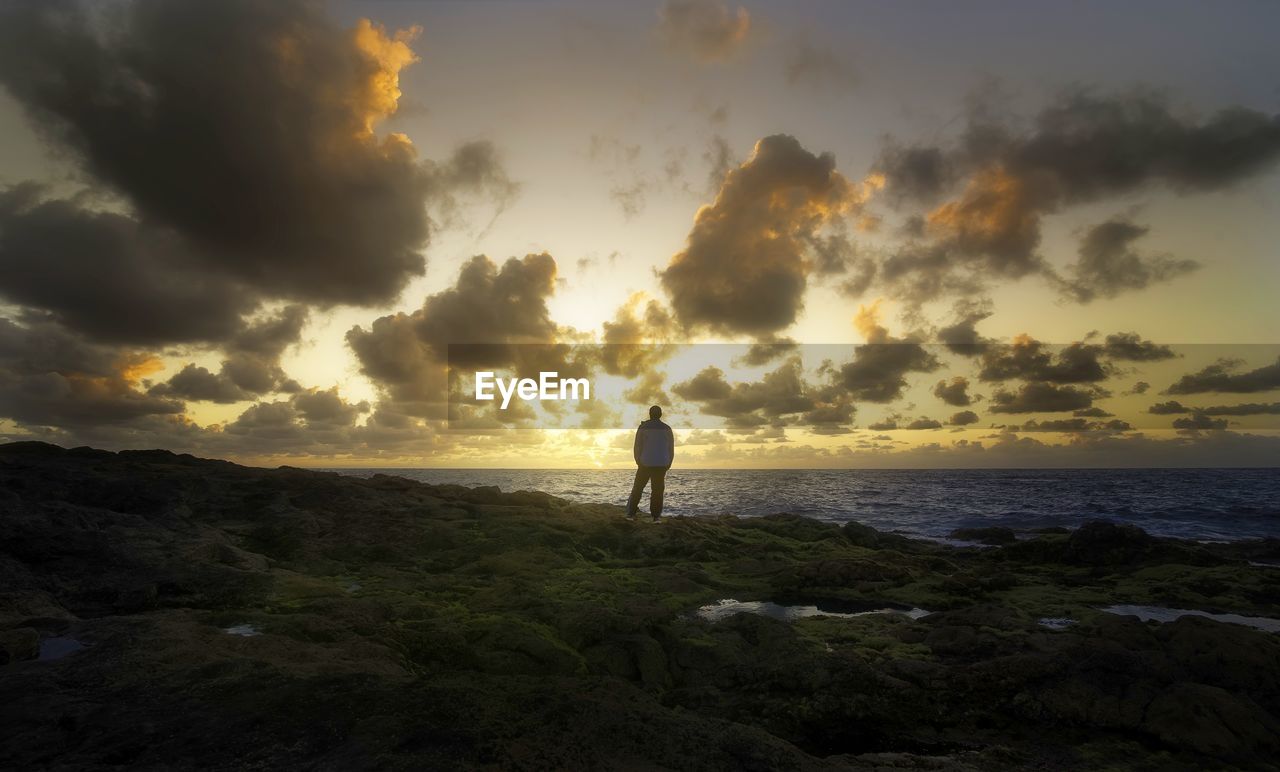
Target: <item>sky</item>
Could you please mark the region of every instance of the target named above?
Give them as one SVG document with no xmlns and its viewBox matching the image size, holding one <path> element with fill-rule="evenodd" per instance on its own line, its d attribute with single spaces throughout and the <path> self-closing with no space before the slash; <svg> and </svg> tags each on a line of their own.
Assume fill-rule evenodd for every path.
<svg viewBox="0 0 1280 772">
<path fill-rule="evenodd" d="M 663 404 L 686 467 L 987 467 L 1232 466 L 1280 464 L 1280 259 L 1280 55 L 1273 43 L 1280 7 L 1267 2 L 1188 3 L 569 2 L 69 2 L 0 5 L 0 438 L 111 448 L 159 448 L 267 465 L 618 468 L 631 466 L 631 434 L 651 403 Z M 591 379 L 593 399 L 499 407 L 473 399 L 474 372 L 484 369 L 511 376 L 554 370 Z"/>
</svg>

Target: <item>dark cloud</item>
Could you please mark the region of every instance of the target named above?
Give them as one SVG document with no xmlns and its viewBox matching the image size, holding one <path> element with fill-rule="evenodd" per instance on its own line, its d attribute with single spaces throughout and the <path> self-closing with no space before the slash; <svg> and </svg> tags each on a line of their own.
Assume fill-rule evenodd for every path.
<svg viewBox="0 0 1280 772">
<path fill-rule="evenodd" d="M 293 305 L 285 308 L 278 314 L 250 325 L 233 336 L 225 345 L 227 356 L 217 374 L 191 362 L 166 382 L 153 387 L 148 391 L 152 395 L 221 403 L 232 403 L 252 398 L 274 390 L 290 391 L 297 388 L 280 366 L 280 358 L 288 346 L 297 342 L 309 315 L 305 306 Z"/>
<path fill-rule="evenodd" d="M 1212 416 L 1237 416 L 1260 415 L 1275 415 L 1280 414 L 1280 403 L 1243 403 L 1245 404 L 1211 406 L 1200 409 L 1199 412 Z"/>
<path fill-rule="evenodd" d="M 1019 427 L 1011 427 L 1011 430 L 1026 432 L 1064 432 L 1069 433 L 1092 432 L 1124 432 L 1132 430 L 1132 426 L 1125 421 L 1115 420 L 1105 422 L 1095 421 L 1089 421 L 1081 416 L 1068 419 L 1056 419 L 1040 421 L 1032 420 Z"/>
<path fill-rule="evenodd" d="M 1093 393 L 1071 386 L 1059 386 L 1054 384 L 1041 382 L 1030 382 L 1022 385 L 1017 392 L 1001 391 L 992 396 L 990 411 L 996 413 L 1062 412 L 1086 409 L 1092 405 Z"/>
<path fill-rule="evenodd" d="M 965 426 L 977 423 L 980 420 L 978 414 L 971 410 L 965 410 L 954 413 L 948 420 L 947 423 L 953 426 Z"/>
<path fill-rule="evenodd" d="M 956 173 L 946 153 L 938 147 L 900 145 L 891 139 L 880 155 L 874 169 L 886 177 L 885 194 L 893 201 L 916 201 L 926 203 L 934 202 L 955 185 Z"/>
<path fill-rule="evenodd" d="M 770 336 L 793 324 L 802 307 L 809 274 L 814 270 L 815 246 L 825 230 L 843 227 L 845 217 L 862 205 L 866 195 L 836 171 L 834 156 L 809 154 L 792 136 L 776 135 L 759 140 L 750 159 L 728 173 L 714 203 L 699 210 L 685 249 L 674 256 L 659 278 L 670 298 L 676 319 L 687 329 L 705 329 L 716 334 Z"/>
<path fill-rule="evenodd" d="M 359 361 L 361 369 L 402 411 L 423 416 L 446 397 L 446 366 L 450 359 L 450 345 L 455 344 L 453 366 L 511 366 L 520 356 L 518 344 L 552 344 L 556 341 L 557 326 L 551 319 L 545 302 L 555 292 L 556 264 L 551 255 L 544 253 L 509 259 L 500 267 L 483 254 L 465 262 L 453 287 L 425 298 L 422 307 L 410 314 L 398 313 L 378 318 L 368 329 L 356 325 L 345 337 Z M 539 355 L 546 355 L 545 345 L 537 347 Z"/>
<path fill-rule="evenodd" d="M 994 117 L 992 109 L 974 109 L 960 141 L 949 146 L 907 145 L 889 140 L 874 168 L 884 176 L 887 196 L 892 203 L 929 205 L 953 193 L 922 220 L 927 243 L 914 245 L 897 259 L 895 288 L 901 300 L 918 304 L 947 293 L 972 291 L 993 278 L 1017 278 L 1032 274 L 1043 274 L 1079 301 L 1108 297 L 1186 272 L 1194 263 L 1167 257 L 1138 255 L 1130 246 L 1146 230 L 1118 220 L 1098 226 L 1083 239 L 1080 261 L 1061 279 L 1039 253 L 1042 217 L 1068 206 L 1092 203 L 1158 184 L 1182 194 L 1226 188 L 1273 166 L 1280 157 L 1280 119 L 1241 107 L 1226 108 L 1200 121 L 1181 117 L 1159 96 L 1138 93 L 1102 97 L 1077 90 L 1046 107 L 1025 130 Z"/>
<path fill-rule="evenodd" d="M 684 399 L 695 402 L 709 402 L 727 399 L 732 394 L 732 388 L 724 377 L 724 372 L 718 367 L 711 366 L 702 370 L 691 379 L 677 384 L 672 388 L 672 392 Z"/>
<path fill-rule="evenodd" d="M 183 411 L 182 403 L 146 394 L 137 388 L 144 376 L 159 369 L 162 364 L 152 355 L 89 343 L 50 321 L 32 320 L 24 325 L 0 317 L 0 414 L 26 426 L 80 429 L 97 425 L 116 425 L 147 417 L 175 416 Z"/>
<path fill-rule="evenodd" d="M 1086 233 L 1080 244 L 1078 261 L 1068 268 L 1068 277 L 1060 282 L 1062 291 L 1080 303 L 1087 303 L 1098 298 L 1112 298 L 1123 292 L 1143 289 L 1153 284 L 1170 280 L 1195 270 L 1201 266 L 1194 260 L 1173 258 L 1165 255 L 1140 255 L 1131 245 L 1150 230 L 1122 220 L 1112 220 L 1095 226 Z"/>
<path fill-rule="evenodd" d="M 1128 390 L 1124 393 L 1127 395 L 1140 395 L 1144 394 L 1149 390 L 1151 386 L 1148 382 L 1142 381 L 1138 381 Z"/>
<path fill-rule="evenodd" d="M 1179 356 L 1170 347 L 1142 339 L 1136 332 L 1110 334 L 1105 337 L 1104 352 L 1107 357 L 1114 360 L 1147 362 L 1171 359 Z M 1135 390 L 1140 386 L 1135 384 Z M 1138 390 L 1134 393 L 1143 393 Z"/>
<path fill-rule="evenodd" d="M 771 425 L 808 425 L 826 434 L 844 433 L 853 416 L 853 404 L 839 395 L 825 393 L 823 389 L 814 389 L 805 381 L 800 357 L 791 357 L 757 381 L 729 383 L 720 368 L 707 367 L 689 380 L 672 386 L 672 392 L 684 399 L 698 403 L 702 413 L 723 418 L 732 430 Z"/>
<path fill-rule="evenodd" d="M 877 319 L 877 305 L 861 308 L 854 323 L 867 341 L 856 347 L 852 361 L 841 365 L 834 374 L 833 385 L 847 392 L 856 400 L 878 403 L 887 403 L 899 398 L 907 385 L 905 375 L 912 372 L 928 373 L 938 369 L 941 363 L 919 343 L 913 340 L 892 338 L 885 327 L 880 326 Z"/>
<path fill-rule="evenodd" d="M 936 334 L 937 340 L 945 344 L 948 349 L 954 353 L 966 356 L 975 356 L 981 353 L 992 341 L 981 336 L 975 328 L 978 323 L 990 317 L 993 313 L 990 302 L 983 300 L 962 300 L 957 302 L 953 310 L 954 322 L 939 329 Z"/>
<path fill-rule="evenodd" d="M 869 424 L 867 428 L 872 431 L 890 431 L 898 429 L 897 417 L 888 417 L 880 421 Z M 883 439 L 889 439 L 887 436 Z"/>
<path fill-rule="evenodd" d="M 855 69 L 849 61 L 827 47 L 816 46 L 807 40 L 801 40 L 790 48 L 787 54 L 785 69 L 786 81 L 791 85 L 806 85 L 816 88 L 830 89 L 846 91 L 855 87 L 859 80 Z"/>
<path fill-rule="evenodd" d="M 909 430 L 925 430 L 938 429 L 943 426 L 939 421 L 925 417 L 920 417 L 906 424 L 903 428 Z"/>
<path fill-rule="evenodd" d="M 6 5 L 0 36 L 0 80 L 48 138 L 69 153 L 100 188 L 124 199 L 146 233 L 179 233 L 188 258 L 265 296 L 321 303 L 377 304 L 392 300 L 410 279 L 425 271 L 420 251 L 428 239 L 427 204 L 447 187 L 501 186 L 482 144 L 468 147 L 442 168 L 419 164 L 414 146 L 402 135 L 375 136 L 374 126 L 397 109 L 399 70 L 417 60 L 408 45 L 416 31 L 388 34 L 364 20 L 353 30 L 339 29 L 316 4 L 294 0 L 261 4 L 247 0 L 190 4 L 143 0 L 121 7 L 109 25 L 99 23 L 97 8 L 65 2 Z M 226 320 L 226 311 L 204 324 Z M 147 319 L 149 329 L 165 326 Z"/>
<path fill-rule="evenodd" d="M 938 381 L 933 390 L 933 394 L 945 403 L 949 405 L 961 407 L 970 405 L 973 400 L 968 392 L 969 382 L 964 376 L 955 376 L 950 381 L 944 380 Z"/>
<path fill-rule="evenodd" d="M 455 225 L 461 217 L 463 196 L 492 202 L 495 209 L 494 218 L 500 215 L 518 196 L 521 186 L 510 179 L 497 149 L 491 141 L 476 140 L 459 145 L 449 158 L 440 163 L 426 162 L 422 165 L 431 177 L 428 200 L 433 211 L 445 226 Z"/>
<path fill-rule="evenodd" d="M 635 293 L 616 311 L 613 320 L 604 322 L 600 358 L 604 371 L 613 375 L 635 378 L 644 374 L 648 384 L 638 392 L 636 401 L 642 401 L 638 395 L 645 390 L 652 391 L 661 384 L 652 380 L 653 369 L 675 352 L 667 342 L 674 332 L 674 325 L 667 310 L 655 300 L 648 299 L 641 293 Z"/>
<path fill-rule="evenodd" d="M 1227 419 L 1212 418 L 1203 412 L 1196 411 L 1189 417 L 1175 419 L 1172 424 L 1173 428 L 1184 431 L 1217 431 L 1226 430 L 1228 426 Z"/>
<path fill-rule="evenodd" d="M 233 280 L 209 272 L 198 249 L 169 227 L 147 225 L 117 213 L 90 210 L 72 201 L 47 198 L 40 186 L 23 184 L 0 191 L 0 296 L 14 303 L 47 311 L 69 328 L 98 341 L 137 344 L 213 342 L 225 340 L 239 330 L 242 316 L 258 305 L 255 296 Z"/>
<path fill-rule="evenodd" d="M 1095 406 L 1089 408 L 1073 411 L 1073 416 L 1077 417 L 1094 418 L 1109 418 L 1115 415 L 1099 407 Z"/>
<path fill-rule="evenodd" d="M 665 0 L 659 11 L 658 31 L 668 46 L 704 61 L 725 60 L 737 53 L 746 41 L 751 29 L 751 16 L 742 6 L 733 11 L 724 0 Z"/>
<path fill-rule="evenodd" d="M 787 338 L 782 339 L 756 342 L 749 346 L 746 353 L 734 360 L 734 365 L 749 367 L 761 366 L 781 357 L 789 355 L 797 349 L 798 345 L 794 340 Z"/>
<path fill-rule="evenodd" d="M 999 382 L 1015 379 L 1063 384 L 1091 383 L 1105 380 L 1111 373 L 1111 369 L 1098 359 L 1103 352 L 1100 346 L 1078 343 L 1066 345 L 1053 352 L 1047 345 L 1022 334 L 1010 344 L 994 344 L 987 347 L 982 354 L 979 379 L 988 382 Z"/>
<path fill-rule="evenodd" d="M 239 387 L 223 373 L 215 373 L 202 366 L 189 363 L 165 383 L 154 386 L 147 392 L 153 396 L 178 398 L 196 401 L 207 401 L 225 404 L 238 402 L 252 398 L 253 394 Z"/>
<path fill-rule="evenodd" d="M 1235 360 L 1221 360 L 1194 373 L 1183 376 L 1166 390 L 1167 394 L 1183 395 L 1214 392 L 1219 393 L 1255 393 L 1280 389 L 1280 357 L 1275 363 L 1244 372 L 1235 372 L 1242 363 Z"/>
<path fill-rule="evenodd" d="M 1280 403 L 1245 403 L 1234 405 L 1223 405 L 1192 408 L 1173 400 L 1149 406 L 1148 413 L 1159 415 L 1197 413 L 1207 416 L 1232 416 L 1273 415 L 1280 414 Z"/>
</svg>

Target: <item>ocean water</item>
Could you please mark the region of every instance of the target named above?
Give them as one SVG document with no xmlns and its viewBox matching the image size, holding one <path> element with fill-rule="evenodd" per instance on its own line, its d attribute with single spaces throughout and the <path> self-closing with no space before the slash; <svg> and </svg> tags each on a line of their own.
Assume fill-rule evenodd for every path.
<svg viewBox="0 0 1280 772">
<path fill-rule="evenodd" d="M 689 516 L 732 514 L 745 517 L 788 512 L 835 522 L 858 521 L 876 528 L 938 539 L 961 527 L 1004 526 L 1019 530 L 1056 526 L 1073 528 L 1088 520 L 1101 518 L 1137 525 L 1156 535 L 1215 541 L 1280 536 L 1280 469 L 1028 470 L 682 470 L 675 467 L 667 476 L 664 515 Z M 435 484 L 496 485 L 504 491 L 538 490 L 576 501 L 625 505 L 633 474 L 631 470 L 333 469 L 346 474 L 365 476 L 380 472 Z M 640 508 L 648 510 L 647 491 Z"/>
</svg>

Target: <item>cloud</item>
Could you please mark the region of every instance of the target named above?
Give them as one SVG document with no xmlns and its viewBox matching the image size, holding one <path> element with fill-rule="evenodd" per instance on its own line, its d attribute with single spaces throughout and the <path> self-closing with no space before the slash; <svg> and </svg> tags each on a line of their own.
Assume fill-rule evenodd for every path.
<svg viewBox="0 0 1280 772">
<path fill-rule="evenodd" d="M 1124 392 L 1125 395 L 1141 395 L 1146 393 L 1150 388 L 1150 384 L 1145 381 L 1137 381 L 1130 389 Z"/>
<path fill-rule="evenodd" d="M 853 185 L 836 171 L 832 154 L 813 155 L 788 135 L 773 135 L 758 141 L 750 159 L 728 173 L 714 202 L 699 209 L 685 249 L 674 256 L 659 278 L 669 296 L 676 319 L 688 330 L 700 329 L 727 335 L 770 336 L 792 325 L 802 307 L 808 278 L 815 269 L 819 238 L 832 228 L 842 228 L 846 217 L 860 208 L 875 184 Z"/>
<path fill-rule="evenodd" d="M 1071 386 L 1060 386 L 1049 383 L 1037 382 L 1030 382 L 1022 385 L 1017 392 L 999 391 L 992 397 L 990 411 L 996 413 L 1064 412 L 1089 408 L 1092 403 L 1093 393 Z"/>
<path fill-rule="evenodd" d="M 1088 408 L 1073 411 L 1073 416 L 1077 417 L 1094 418 L 1109 418 L 1115 415 L 1099 407 L 1096 406 Z"/>
<path fill-rule="evenodd" d="M 846 391 L 856 400 L 878 403 L 887 403 L 899 398 L 907 385 L 905 374 L 912 372 L 933 372 L 941 366 L 936 358 L 915 340 L 894 338 L 878 322 L 878 304 L 861 307 L 855 319 L 855 325 L 867 342 L 856 347 L 853 359 L 839 368 L 834 377 L 834 384 Z"/>
<path fill-rule="evenodd" d="M 981 353 L 992 341 L 981 336 L 976 329 L 976 325 L 993 314 L 990 301 L 982 300 L 968 300 L 962 299 L 956 303 L 953 309 L 954 322 L 937 330 L 936 336 L 951 352 L 965 356 L 975 356 Z"/>
<path fill-rule="evenodd" d="M 926 417 L 921 417 L 912 421 L 903 427 L 905 430 L 924 430 L 939 429 L 942 425 L 939 421 Z"/>
<path fill-rule="evenodd" d="M 949 405 L 962 407 L 970 405 L 973 401 L 967 390 L 970 382 L 963 376 L 955 376 L 950 381 L 944 380 L 938 381 L 933 390 L 933 394 L 945 403 Z"/>
<path fill-rule="evenodd" d="M 1149 413 L 1159 415 L 1195 413 L 1207 416 L 1232 416 L 1273 415 L 1280 414 L 1280 403 L 1245 403 L 1233 405 L 1223 405 L 1191 408 L 1173 400 L 1165 402 L 1154 404 L 1147 409 Z"/>
<path fill-rule="evenodd" d="M 806 85 L 816 88 L 831 89 L 845 91 L 855 88 L 859 79 L 853 66 L 845 59 L 827 47 L 817 46 L 806 40 L 802 40 L 791 47 L 787 53 L 785 69 L 786 80 L 789 85 Z"/>
<path fill-rule="evenodd" d="M 794 340 L 787 338 L 774 340 L 760 341 L 751 344 L 745 354 L 734 360 L 734 365 L 749 367 L 761 366 L 781 357 L 789 355 L 796 351 L 798 345 Z"/>
<path fill-rule="evenodd" d="M 461 218 L 462 196 L 493 202 L 495 209 L 494 218 L 500 215 L 518 196 L 522 186 L 510 179 L 497 149 L 491 141 L 476 140 L 460 144 L 445 161 L 438 163 L 424 162 L 423 167 L 430 174 L 431 183 L 428 193 L 428 201 L 444 226 L 456 225 Z"/>
<path fill-rule="evenodd" d="M 230 378 L 220 374 L 216 374 L 204 367 L 189 363 L 165 383 L 156 385 L 147 391 L 150 395 L 165 397 L 176 397 L 188 400 L 207 401 L 224 404 L 233 403 L 250 399 L 253 395 L 235 384 Z"/>
<path fill-rule="evenodd" d="M 393 300 L 410 279 L 423 274 L 429 223 L 426 204 L 453 183 L 462 187 L 495 183 L 494 173 L 484 169 L 482 146 L 475 146 L 441 168 L 419 164 L 415 148 L 404 134 L 376 135 L 377 125 L 396 110 L 401 70 L 418 59 L 409 46 L 417 28 L 391 33 L 362 19 L 352 31 L 336 27 L 317 5 L 300 2 L 260 3 L 243 0 L 190 4 L 143 0 L 124 6 L 108 29 L 88 5 L 60 2 L 6 6 L 0 31 L 0 80 L 48 139 L 74 159 L 100 192 L 119 197 L 145 234 L 116 237 L 156 249 L 155 240 L 177 234 L 177 246 L 158 257 L 109 255 L 127 268 L 131 261 L 196 262 L 209 273 L 212 296 L 223 292 L 217 281 L 233 281 L 246 288 L 245 304 L 258 296 L 319 303 L 379 304 Z M 184 285 L 171 277 L 172 298 L 179 298 Z M 211 315 L 205 324 L 225 323 L 226 311 Z M 211 338 L 217 331 L 195 330 L 188 335 Z M 158 331 L 166 326 L 148 318 L 146 325 Z"/>
<path fill-rule="evenodd" d="M 979 379 L 988 382 L 998 382 L 1015 379 L 1063 384 L 1096 382 L 1108 378 L 1112 370 L 1098 358 L 1104 352 L 1100 347 L 1081 343 L 1073 343 L 1062 347 L 1054 354 L 1043 343 L 1025 335 L 1020 335 L 1010 344 L 994 344 L 987 347 L 982 354 Z"/>
<path fill-rule="evenodd" d="M 699 403 L 701 413 L 724 418 L 730 430 L 783 425 L 809 426 L 826 434 L 845 433 L 854 413 L 853 405 L 840 395 L 813 388 L 805 381 L 800 357 L 790 357 L 757 381 L 729 383 L 721 369 L 709 365 L 690 379 L 672 386 L 672 392 L 683 399 Z"/>
<path fill-rule="evenodd" d="M 1170 347 L 1142 339 L 1138 333 L 1129 332 L 1106 335 L 1104 346 L 1104 354 L 1113 360 L 1143 362 L 1160 361 L 1175 358 L 1179 356 Z M 1133 388 L 1138 389 L 1142 381 Z"/>
<path fill-rule="evenodd" d="M 223 361 L 219 372 L 215 374 L 204 367 L 189 363 L 168 381 L 152 387 L 148 393 L 154 395 L 220 403 L 232 403 L 245 400 L 277 389 L 287 391 L 298 389 L 297 384 L 289 380 L 280 365 L 280 357 L 288 346 L 297 342 L 308 317 L 308 309 L 300 304 L 283 308 L 277 315 L 253 324 L 240 331 L 224 345 L 229 358 Z"/>
<path fill-rule="evenodd" d="M 445 367 L 450 357 L 450 344 L 455 344 L 453 366 L 501 367 L 513 364 L 519 356 L 518 344 L 550 344 L 556 341 L 557 326 L 550 318 L 546 300 L 555 292 L 556 264 L 551 255 L 544 253 L 509 259 L 500 267 L 483 254 L 472 258 L 464 264 L 453 287 L 425 298 L 422 307 L 411 313 L 397 313 L 377 318 L 368 329 L 358 325 L 347 332 L 346 340 L 359 361 L 361 371 L 403 412 L 421 416 L 439 408 L 446 395 Z M 538 354 L 546 354 L 546 347 L 539 347 Z M 480 344 L 464 347 L 456 344 Z"/>
<path fill-rule="evenodd" d="M 750 34 L 752 22 L 749 12 L 742 6 L 733 11 L 724 0 L 666 0 L 658 12 L 658 32 L 669 47 L 704 61 L 716 61 L 729 59 L 741 49 Z"/>
<path fill-rule="evenodd" d="M 1212 416 L 1222 416 L 1275 415 L 1280 414 L 1280 403 L 1243 403 L 1245 404 L 1211 406 L 1199 409 L 1199 412 Z"/>
<path fill-rule="evenodd" d="M 979 416 L 973 410 L 965 410 L 954 413 L 948 420 L 947 423 L 953 426 L 964 426 L 973 424 L 979 422 Z"/>
<path fill-rule="evenodd" d="M 1173 428 L 1184 431 L 1219 431 L 1227 429 L 1228 423 L 1227 419 L 1215 419 L 1200 411 L 1196 411 L 1189 417 L 1175 419 L 1172 424 Z"/>
<path fill-rule="evenodd" d="M 946 146 L 908 145 L 890 139 L 873 168 L 884 177 L 887 201 L 900 207 L 910 205 L 934 206 L 920 222 L 928 241 L 908 245 L 896 257 L 891 273 L 898 298 L 917 305 L 946 293 L 970 294 L 992 279 L 1042 275 L 1081 302 L 1141 288 L 1191 270 L 1193 262 L 1161 256 L 1141 256 L 1130 247 L 1146 230 L 1118 220 L 1100 225 L 1084 237 L 1080 260 L 1069 270 L 1070 278 L 1061 279 L 1039 253 L 1042 218 L 1070 206 L 1088 204 L 1158 185 L 1182 194 L 1227 188 L 1272 167 L 1280 157 L 1280 119 L 1242 107 L 1227 108 L 1200 120 L 1181 117 L 1160 97 L 1145 93 L 1099 96 L 1082 90 L 1066 94 L 1042 110 L 1026 129 L 989 118 L 992 111 L 974 110 L 959 141 Z"/>
<path fill-rule="evenodd" d="M 173 416 L 182 412 L 182 403 L 146 394 L 137 388 L 142 378 L 162 367 L 160 361 L 150 354 L 88 343 L 48 320 L 31 320 L 25 326 L 0 317 L 0 414 L 30 427 L 56 427 L 78 429 L 100 424 L 115 425 L 146 417 Z"/>
<path fill-rule="evenodd" d="M 1255 393 L 1280 389 L 1280 357 L 1275 363 L 1240 373 L 1233 371 L 1239 368 L 1240 362 L 1233 360 L 1221 360 L 1194 373 L 1185 375 L 1167 389 L 1166 394 L 1183 395 L 1214 392 L 1221 393 Z"/>
<path fill-rule="evenodd" d="M 1112 298 L 1126 291 L 1139 290 L 1156 283 L 1164 282 L 1196 270 L 1201 265 L 1192 259 L 1177 259 L 1164 255 L 1143 256 L 1134 250 L 1131 244 L 1149 232 L 1148 228 L 1138 226 L 1124 220 L 1112 220 L 1095 226 L 1086 233 L 1080 244 L 1078 261 L 1067 269 L 1070 278 L 1060 281 L 1060 290 L 1082 304 L 1098 298 Z"/>
<path fill-rule="evenodd" d="M 635 378 L 644 374 L 649 384 L 646 388 L 651 391 L 661 382 L 655 383 L 650 377 L 656 367 L 674 353 L 672 346 L 667 343 L 674 331 L 674 324 L 667 310 L 655 300 L 647 298 L 644 293 L 633 293 L 624 305 L 618 308 L 612 321 L 604 321 L 600 357 L 603 368 L 609 374 Z"/>
<path fill-rule="evenodd" d="M 199 249 L 170 228 L 148 225 L 116 213 L 90 210 L 75 202 L 50 198 L 41 187 L 27 183 L 0 191 L 0 296 L 14 303 L 46 311 L 65 326 L 97 341 L 134 344 L 214 342 L 227 339 L 241 327 L 241 315 L 252 311 L 259 301 L 235 280 L 209 272 Z"/>
</svg>

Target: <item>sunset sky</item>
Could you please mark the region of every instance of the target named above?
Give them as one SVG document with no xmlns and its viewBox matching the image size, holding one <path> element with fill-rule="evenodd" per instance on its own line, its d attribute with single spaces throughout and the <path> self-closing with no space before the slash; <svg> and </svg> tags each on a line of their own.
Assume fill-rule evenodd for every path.
<svg viewBox="0 0 1280 772">
<path fill-rule="evenodd" d="M 162 448 L 253 463 L 316 466 L 630 467 L 631 432 L 649 404 L 660 401 L 677 433 L 677 464 L 690 467 L 1221 466 L 1280 465 L 1280 48 L 1280 7 L 1273 3 L 727 3 L 710 0 L 638 2 L 136 2 L 0 5 L 0 438 L 111 448 Z M 598 399 L 545 413 L 466 406 L 449 421 L 450 345 L 516 343 L 458 368 L 455 390 L 473 370 L 554 365 L 599 379 Z"/>
</svg>

